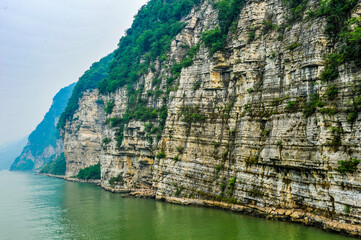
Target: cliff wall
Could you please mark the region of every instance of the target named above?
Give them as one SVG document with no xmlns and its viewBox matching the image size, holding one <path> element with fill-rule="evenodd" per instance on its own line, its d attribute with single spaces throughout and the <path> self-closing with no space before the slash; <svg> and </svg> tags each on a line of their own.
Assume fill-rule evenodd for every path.
<svg viewBox="0 0 361 240">
<path fill-rule="evenodd" d="M 64 149 L 67 162 L 67 176 L 75 175 L 80 169 L 101 162 L 102 187 L 119 190 L 144 189 L 152 190 L 158 198 L 178 197 L 221 201 L 260 207 L 270 207 L 286 209 L 299 209 L 355 226 L 361 225 L 361 176 L 360 165 L 352 172 L 339 172 L 340 160 L 361 159 L 360 137 L 361 119 L 359 113 L 353 122 L 348 119 L 347 109 L 358 94 L 357 90 L 361 73 L 353 64 L 344 64 L 339 67 L 339 75 L 332 83 L 320 81 L 325 65 L 324 57 L 334 50 L 334 44 L 325 33 L 327 19 L 322 17 L 308 19 L 305 13 L 301 20 L 289 23 L 289 10 L 281 0 L 247 1 L 241 11 L 236 27 L 229 34 L 225 50 L 211 55 L 208 48 L 200 44 L 191 65 L 183 68 L 173 88 L 167 88 L 167 79 L 172 76 L 171 66 L 180 61 L 188 54 L 185 46 L 194 47 L 201 42 L 202 33 L 209 29 L 215 29 L 218 23 L 218 13 L 211 2 L 206 1 L 196 7 L 183 20 L 187 25 L 173 42 L 166 63 L 154 62 L 154 66 L 135 83 L 135 89 L 142 91 L 140 98 L 146 101 L 147 106 L 156 109 L 168 108 L 164 124 L 160 118 L 145 120 L 131 120 L 124 125 L 115 124 L 126 112 L 129 95 L 126 86 L 109 95 L 101 95 L 97 91 L 87 92 L 79 102 L 79 109 L 74 113 L 75 120 L 67 122 L 64 134 Z M 101 103 L 114 102 L 111 113 L 105 113 Z M 309 0 L 307 10 L 319 8 L 319 1 Z M 352 17 L 360 17 L 360 3 L 352 12 Z M 337 89 L 337 93 L 330 96 L 329 91 L 331 86 Z M 161 79 L 160 87 L 154 84 L 154 79 Z M 361 229 L 355 228 L 353 234 L 360 235 Z M 155 90 L 161 90 L 159 97 L 154 94 Z M 108 181 L 119 176 L 118 182 Z M 281 32 L 277 26 L 286 26 Z"/>
</svg>

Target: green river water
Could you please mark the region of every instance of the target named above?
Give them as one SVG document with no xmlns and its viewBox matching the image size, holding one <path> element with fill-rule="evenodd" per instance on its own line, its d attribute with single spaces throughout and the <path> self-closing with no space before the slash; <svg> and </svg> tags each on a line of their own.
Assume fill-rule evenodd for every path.
<svg viewBox="0 0 361 240">
<path fill-rule="evenodd" d="M 195 207 L 180 206 L 153 200 L 125 198 L 118 194 L 109 193 L 96 186 L 89 184 L 68 182 L 58 179 L 26 173 L 0 171 L 0 240 L 82 239 L 128 239 L 161 240 L 165 239 L 178 240 L 203 239 L 276 240 L 340 240 L 353 239 L 297 224 L 270 221 L 220 210 Z"/>
</svg>

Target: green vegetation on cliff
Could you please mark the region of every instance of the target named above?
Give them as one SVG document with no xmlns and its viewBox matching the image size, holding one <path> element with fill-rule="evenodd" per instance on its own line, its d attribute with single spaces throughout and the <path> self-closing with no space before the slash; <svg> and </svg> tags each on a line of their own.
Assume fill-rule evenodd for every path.
<svg viewBox="0 0 361 240">
<path fill-rule="evenodd" d="M 45 116 L 43 121 L 38 125 L 36 129 L 29 137 L 29 141 L 31 145 L 32 152 L 35 153 L 42 152 L 45 147 L 49 145 L 56 146 L 56 141 L 59 137 L 59 134 L 57 130 L 54 126 L 57 118 L 61 115 L 65 108 L 68 100 L 72 93 L 74 88 L 75 84 L 71 84 L 71 85 L 67 87 L 60 90 L 53 99 L 53 103 L 49 111 Z"/>
<path fill-rule="evenodd" d="M 110 65 L 109 77 L 100 82 L 99 89 L 102 94 L 113 92 L 120 87 L 135 83 L 141 75 L 148 72 L 152 61 L 158 59 L 162 61 L 167 59 L 166 53 L 170 48 L 171 43 L 175 36 L 184 28 L 185 24 L 179 21 L 188 14 L 195 4 L 199 4 L 202 0 L 151 0 L 141 8 L 135 17 L 131 28 L 126 31 L 126 36 L 121 39 L 118 45 L 118 49 L 114 53 L 114 60 Z"/>
<path fill-rule="evenodd" d="M 61 115 L 57 127 L 59 129 L 64 129 L 66 121 L 71 121 L 73 117 L 74 113 L 78 108 L 79 100 L 82 96 L 85 91 L 95 89 L 97 88 L 99 82 L 108 76 L 108 65 L 112 60 L 114 55 L 110 54 L 103 58 L 98 62 L 95 63 L 80 77 L 68 102 L 64 112 Z"/>
<path fill-rule="evenodd" d="M 10 171 L 24 171 L 33 170 L 34 166 L 34 164 L 33 160 L 25 158 L 24 160 L 20 155 L 19 157 L 17 157 L 12 165 L 11 164 Z"/>
<path fill-rule="evenodd" d="M 352 159 L 350 160 L 342 160 L 338 161 L 339 166 L 338 171 L 341 173 L 352 173 L 356 171 L 357 169 L 357 167 L 360 162 L 360 160 L 356 159 Z"/>
<path fill-rule="evenodd" d="M 333 81 L 339 76 L 338 67 L 343 64 L 353 62 L 357 67 L 361 67 L 361 18 L 351 18 L 351 12 L 357 5 L 359 1 L 357 0 L 321 0 L 318 8 L 314 10 L 309 10 L 307 14 L 309 19 L 325 17 L 327 22 L 325 32 L 328 36 L 330 41 L 334 44 L 338 42 L 337 46 L 325 59 L 325 69 L 321 76 L 322 80 L 325 82 Z M 303 19 L 304 13 L 310 0 L 282 0 L 285 5 L 290 9 L 290 13 L 288 17 L 288 25 L 296 21 L 299 21 Z M 281 26 L 280 29 L 285 29 L 285 26 Z"/>
<path fill-rule="evenodd" d="M 329 0 L 327 1 L 324 0 L 320 2 L 321 6 L 315 12 L 311 11 L 309 14 L 312 16 L 322 17 L 326 17 L 327 25 L 325 31 L 331 39 L 336 37 L 335 41 L 339 37 L 339 33 L 347 29 L 344 29 L 348 27 L 344 24 L 350 16 L 351 11 L 353 10 L 358 3 L 358 0 Z"/>
<path fill-rule="evenodd" d="M 66 161 L 64 153 L 63 153 L 47 164 L 41 169 L 40 173 L 58 175 L 65 175 L 66 169 Z"/>
<path fill-rule="evenodd" d="M 86 180 L 93 179 L 99 179 L 101 178 L 100 163 L 97 164 L 92 166 L 90 166 L 80 170 L 76 177 L 80 179 Z"/>
<path fill-rule="evenodd" d="M 118 175 L 118 176 L 110 178 L 109 180 L 109 184 L 113 187 L 118 184 L 121 185 L 124 183 L 124 180 L 121 174 Z"/>
<path fill-rule="evenodd" d="M 343 65 L 348 69 L 357 69 L 361 67 L 361 17 L 355 17 L 351 18 L 351 14 L 360 1 L 356 0 L 324 0 L 320 1 L 318 6 L 314 9 L 309 10 L 305 16 L 304 12 L 311 5 L 309 0 L 282 0 L 283 4 L 290 9 L 287 24 L 278 27 L 278 31 L 283 31 L 295 21 L 304 21 L 313 20 L 317 18 L 325 18 L 326 22 L 325 33 L 333 47 L 325 58 L 325 66 L 324 70 L 321 74 L 321 78 L 323 87 L 327 88 L 325 95 L 321 96 L 318 92 L 310 96 L 304 110 L 305 116 L 308 117 L 314 114 L 319 107 L 321 113 L 331 116 L 340 111 L 335 107 L 330 108 L 330 106 L 323 108 L 326 101 L 336 100 L 339 90 L 333 81 L 340 77 L 339 68 Z M 347 121 L 353 125 L 358 115 L 361 111 L 361 92 L 357 83 L 352 89 L 353 99 L 344 111 L 347 115 Z M 302 46 L 299 44 L 293 43 L 287 47 L 290 51 Z"/>
<path fill-rule="evenodd" d="M 321 2 L 321 7 L 316 12 L 312 12 L 311 15 L 319 17 L 321 16 L 325 16 L 327 20 L 327 26 L 325 31 L 332 41 L 340 43 L 338 48 L 334 50 L 334 52 L 328 55 L 326 59 L 325 69 L 321 77 L 323 81 L 333 81 L 339 76 L 338 67 L 342 64 L 352 62 L 359 68 L 361 65 L 361 18 L 353 18 L 349 19 L 351 15 L 351 11 L 354 9 L 358 2 L 357 0 L 333 0 L 329 1 L 325 1 Z"/>
<path fill-rule="evenodd" d="M 112 118 L 107 120 L 111 127 L 118 128 L 115 139 L 117 142 L 117 148 L 121 146 L 124 134 L 124 126 L 132 120 L 149 121 L 157 121 L 158 125 L 150 129 L 147 138 L 153 144 L 153 137 L 149 136 L 152 134 L 160 135 L 163 130 L 167 116 L 167 106 L 155 108 L 148 105 L 149 98 L 153 97 L 157 99 L 162 96 L 162 99 L 166 99 L 171 91 L 174 90 L 175 80 L 179 78 L 182 68 L 188 67 L 193 64 L 194 57 L 200 46 L 198 45 L 192 47 L 186 46 L 182 46 L 188 49 L 179 63 L 173 63 L 170 69 L 171 76 L 166 77 L 154 78 L 153 85 L 154 90 L 147 92 L 148 98 L 144 98 L 144 85 L 136 85 L 141 75 L 155 70 L 153 64 L 157 59 L 161 62 L 168 60 L 167 51 L 170 50 L 170 46 L 176 35 L 187 25 L 180 20 L 187 15 L 193 7 L 201 2 L 200 0 L 169 0 L 165 1 L 157 0 L 151 0 L 147 5 L 143 6 L 135 17 L 132 27 L 127 31 L 127 35 L 120 40 L 118 49 L 114 53 L 114 59 L 110 65 L 109 76 L 99 83 L 99 87 L 100 93 L 105 94 L 113 92 L 118 88 L 126 86 L 128 103 L 124 114 L 120 117 Z M 110 101 L 105 107 L 106 113 L 111 114 L 113 106 Z M 165 80 L 166 85 L 161 87 L 162 80 Z"/>
<path fill-rule="evenodd" d="M 131 120 L 149 121 L 159 119 L 159 127 L 152 128 L 149 132 L 157 133 L 161 133 L 165 124 L 167 116 L 167 107 L 165 106 L 159 109 L 155 109 L 147 107 L 145 101 L 139 100 L 139 98 L 135 98 L 142 92 L 138 90 L 130 96 L 135 96 L 129 98 L 129 102 L 126 111 L 121 118 L 111 118 L 107 120 L 111 127 L 117 127 L 118 129 L 116 135 L 117 147 L 120 147 L 122 143 L 124 134 L 124 125 L 128 123 Z"/>
<path fill-rule="evenodd" d="M 117 48 L 111 56 L 107 56 L 98 63 L 93 65 L 79 80 L 75 88 L 72 96 L 65 111 L 60 118 L 58 125 L 58 129 L 64 129 L 66 121 L 71 121 L 75 112 L 78 107 L 78 102 L 84 91 L 98 87 L 101 94 L 106 94 L 111 93 L 121 87 L 127 86 L 128 101 L 126 110 L 122 117 L 118 117 L 107 120 L 111 127 L 118 127 L 116 138 L 118 148 L 122 144 L 124 127 L 132 119 L 143 121 L 159 121 L 159 126 L 150 131 L 159 135 L 163 128 L 167 114 L 167 106 L 155 108 L 148 105 L 148 99 L 143 98 L 144 85 L 136 85 L 141 75 L 154 70 L 154 61 L 158 60 L 162 63 L 168 59 L 167 52 L 170 48 L 171 43 L 175 37 L 187 24 L 181 22 L 183 17 L 187 16 L 193 7 L 201 2 L 201 0 L 151 0 L 141 8 L 135 17 L 131 28 L 126 31 L 126 35 L 120 41 Z M 166 86 L 161 88 L 162 79 L 155 79 L 153 84 L 155 89 L 147 92 L 148 98 L 151 97 L 159 98 L 161 95 L 165 100 L 170 92 L 174 90 L 175 80 L 179 78 L 182 68 L 187 67 L 193 64 L 193 59 L 200 46 L 198 45 L 189 48 L 184 57 L 179 63 L 174 63 L 170 70 L 171 74 L 166 80 Z M 114 101 L 111 100 L 105 103 L 104 109 L 107 114 L 111 114 L 114 107 Z"/>
<path fill-rule="evenodd" d="M 111 114 L 115 105 L 114 101 L 109 101 L 107 102 L 106 103 L 106 104 L 104 108 L 104 110 L 107 114 Z"/>
<path fill-rule="evenodd" d="M 224 51 L 227 40 L 228 33 L 231 29 L 233 32 L 237 25 L 237 20 L 241 10 L 244 5 L 246 1 L 244 0 L 221 0 L 215 2 L 214 5 L 215 8 L 219 10 L 218 15 L 219 26 L 214 29 L 206 31 L 202 34 L 202 40 L 209 49 L 211 55 L 218 51 Z"/>
<path fill-rule="evenodd" d="M 11 170 L 32 170 L 34 167 L 34 161 L 40 158 L 42 162 L 47 163 L 51 161 L 54 156 L 48 157 L 43 157 L 44 150 L 49 147 L 51 147 L 54 149 L 58 148 L 57 144 L 57 140 L 60 140 L 59 132 L 56 128 L 56 122 L 59 117 L 62 113 L 67 105 L 66 105 L 74 89 L 75 83 L 74 83 L 64 88 L 57 93 L 53 99 L 53 102 L 49 110 L 44 117 L 42 121 L 30 135 L 28 139 L 28 144 L 24 147 L 23 151 L 19 157 L 15 160 L 10 169 Z"/>
<path fill-rule="evenodd" d="M 361 18 L 359 17 L 351 18 L 351 11 L 357 6 L 358 2 L 357 0 L 330 0 L 328 1 L 321 1 L 321 6 L 314 12 L 308 13 L 312 17 L 326 17 L 327 23 L 325 31 L 329 35 L 329 40 L 336 44 L 333 50 L 325 59 L 325 68 L 321 75 L 321 80 L 325 83 L 330 84 L 339 77 L 339 66 L 344 65 L 348 68 L 361 68 Z M 361 109 L 361 93 L 358 82 L 357 84 L 353 86 L 353 99 L 349 106 L 345 111 L 347 114 L 347 121 L 352 124 L 354 123 Z M 328 86 L 328 87 L 326 94 L 330 100 L 338 94 L 338 90 L 335 85 Z"/>
</svg>

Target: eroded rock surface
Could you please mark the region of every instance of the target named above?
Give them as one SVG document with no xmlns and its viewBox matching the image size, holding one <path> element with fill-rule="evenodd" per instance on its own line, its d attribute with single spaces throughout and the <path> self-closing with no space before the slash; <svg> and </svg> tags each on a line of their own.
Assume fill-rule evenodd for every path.
<svg viewBox="0 0 361 240">
<path fill-rule="evenodd" d="M 305 106 L 316 92 L 323 96 L 328 86 L 320 83 L 320 75 L 324 68 L 323 58 L 330 52 L 328 37 L 324 34 L 326 20 L 321 18 L 293 23 L 286 29 L 281 39 L 277 30 L 264 31 L 264 20 L 270 21 L 277 26 L 285 22 L 287 10 L 280 1 L 273 0 L 249 1 L 241 11 L 236 31 L 230 34 L 226 51 L 210 56 L 208 49 L 202 45 L 196 55 L 192 66 L 183 69 L 176 89 L 170 92 L 169 98 L 156 98 L 145 93 L 152 88 L 152 79 L 161 78 L 164 87 L 167 79 L 171 75 L 170 69 L 155 61 L 155 69 L 142 77 L 136 87 L 144 86 L 143 99 L 147 100 L 148 106 L 156 108 L 167 105 L 168 113 L 163 133 L 158 137 L 147 133 L 146 126 L 150 121 L 145 122 L 132 120 L 125 126 L 123 142 L 117 147 L 117 128 L 110 127 L 107 121 L 111 118 L 121 117 L 127 107 L 127 92 L 125 87 L 108 96 L 100 96 L 97 91 L 89 92 L 80 100 L 80 108 L 75 114 L 76 120 L 67 124 L 64 141 L 68 176 L 74 175 L 82 168 L 101 162 L 102 187 L 119 191 L 130 189 L 153 191 L 158 198 L 182 197 L 190 199 L 216 200 L 273 209 L 302 209 L 302 220 L 309 213 L 349 226 L 361 224 L 361 176 L 360 165 L 354 173 L 341 174 L 338 170 L 338 160 L 361 159 L 360 132 L 360 115 L 352 125 L 346 120 L 347 114 L 343 111 L 352 97 L 354 83 L 361 75 L 360 71 L 349 65 L 341 66 L 339 78 L 332 83 L 340 90 L 336 98 L 326 101 L 324 108 L 338 108 L 338 113 L 331 115 L 323 113 L 319 109 L 309 116 L 305 116 Z M 189 24 L 176 38 L 169 54 L 169 65 L 174 60 L 179 61 L 186 52 L 180 45 L 194 46 L 200 42 L 202 32 L 215 27 L 218 23 L 216 10 L 206 1 L 183 20 Z M 98 99 L 105 101 L 114 100 L 115 106 L 111 115 L 104 114 L 102 105 L 97 103 Z M 121 175 L 124 182 L 109 184 L 109 179 Z M 256 38 L 252 41 L 248 41 L 250 29 L 255 29 Z M 340 139 L 339 146 L 331 144 L 336 135 Z M 167 157 L 161 158 L 155 157 L 162 149 Z M 317 5 L 319 1 L 310 1 L 310 8 Z M 294 210 L 290 218 L 298 219 Z M 185 122 L 188 113 L 192 117 Z M 156 127 L 160 121 L 152 121 Z M 275 215 L 288 215 L 284 212 Z"/>
</svg>

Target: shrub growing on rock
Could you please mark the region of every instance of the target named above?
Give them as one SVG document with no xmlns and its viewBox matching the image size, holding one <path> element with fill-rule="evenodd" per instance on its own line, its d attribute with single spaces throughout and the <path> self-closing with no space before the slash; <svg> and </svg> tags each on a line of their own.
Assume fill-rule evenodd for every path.
<svg viewBox="0 0 361 240">
<path fill-rule="evenodd" d="M 339 166 L 338 171 L 341 173 L 352 173 L 356 171 L 357 169 L 357 167 L 360 162 L 360 160 L 356 159 L 352 159 L 350 160 L 342 160 L 338 161 Z"/>
<path fill-rule="evenodd" d="M 93 179 L 99 179 L 101 178 L 100 167 L 100 163 L 97 164 L 92 166 L 90 166 L 80 170 L 76 177 L 80 179 L 86 180 Z"/>
</svg>

